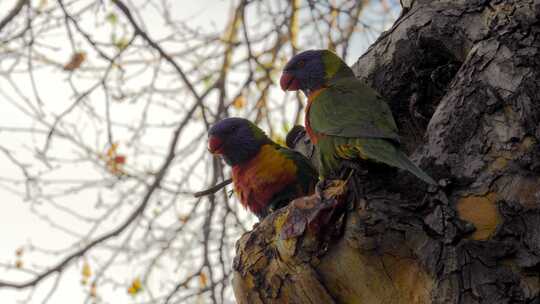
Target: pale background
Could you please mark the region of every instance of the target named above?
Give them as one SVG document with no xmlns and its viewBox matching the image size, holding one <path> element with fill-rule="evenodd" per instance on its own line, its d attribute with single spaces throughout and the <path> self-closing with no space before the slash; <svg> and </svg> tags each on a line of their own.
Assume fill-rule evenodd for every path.
<svg viewBox="0 0 540 304">
<path fill-rule="evenodd" d="M 113 180 L 103 181 L 103 168 L 97 163 L 76 161 L 86 155 L 83 148 L 67 141 L 56 139 L 48 152 L 49 157 L 61 158 L 65 165 L 51 170 L 36 158 L 36 149 L 42 148 L 49 128 L 25 114 L 26 107 L 19 93 L 15 91 L 6 78 L 0 76 L 0 147 L 8 148 L 21 163 L 47 182 L 38 186 L 25 182 L 23 171 L 10 160 L 7 154 L 0 154 L 0 279 L 16 282 L 34 277 L 28 272 L 12 268 L 19 260 L 23 262 L 23 269 L 39 271 L 48 265 L 53 265 L 74 248 L 79 240 L 89 236 L 94 237 L 115 227 L 126 218 L 136 202 L 137 196 L 130 198 L 131 187 L 140 191 L 139 187 L 127 182 L 118 185 Z M 50 303 L 151 303 L 150 297 L 144 296 L 133 297 L 125 291 L 134 277 L 144 276 L 137 263 L 145 264 L 145 257 L 138 257 L 131 261 L 128 255 L 121 258 L 117 266 L 110 268 L 111 272 L 119 274 L 117 281 L 99 287 L 99 296 L 96 300 L 88 296 L 89 286 L 81 284 L 82 259 L 77 260 L 68 267 L 56 283 L 57 276 L 52 276 L 42 282 L 33 290 L 0 289 L 0 303 L 43 303 L 45 298 Z M 118 126 L 115 131 L 120 151 L 128 156 L 129 170 L 156 169 L 161 163 L 171 136 L 171 128 L 152 128 L 142 138 L 144 145 L 130 146 L 129 139 L 133 132 Z M 210 31 L 225 28 L 231 8 L 230 1 L 199 0 L 195 1 L 170 1 L 173 9 L 169 12 L 172 20 L 186 20 L 191 26 Z M 73 102 L 73 93 L 67 80 L 70 75 L 58 67 L 43 67 L 35 72 L 36 85 L 47 108 L 50 121 Z M 371 34 L 355 33 L 346 61 L 351 64 L 362 54 L 382 29 L 388 27 L 399 12 L 396 3 L 391 1 L 390 17 L 378 18 L 383 11 L 377 1 L 372 1 L 373 7 L 364 13 L 364 20 L 375 27 Z M 188 236 L 179 242 L 194 250 L 164 259 L 146 284 L 158 287 L 183 275 L 186 270 L 164 271 L 172 267 L 189 267 L 198 262 L 198 240 Z M 170 185 L 175 184 L 188 170 L 193 177 L 179 191 L 190 192 L 208 186 L 209 155 L 193 161 L 201 163 L 193 168 L 179 163 L 169 171 Z M 81 127 L 79 135 L 96 151 L 107 152 L 103 132 L 91 127 L 92 121 L 80 113 L 67 118 L 71 123 Z M 163 195 L 164 200 L 176 200 L 173 208 L 152 207 L 151 211 L 161 215 L 165 224 L 187 211 L 194 201 L 186 192 L 175 199 Z M 116 121 L 131 124 L 136 122 L 146 110 L 141 104 L 122 102 L 109 109 Z M 187 105 L 183 105 L 185 94 L 173 94 L 169 98 L 179 104 L 175 113 L 164 108 L 151 110 L 151 122 L 166 124 L 176 122 Z M 157 41 L 169 34 L 164 28 L 163 20 L 155 10 L 149 8 L 139 12 L 139 17 L 144 20 L 147 32 Z M 63 65 L 73 53 L 65 36 L 58 33 L 48 37 L 49 55 Z M 193 150 L 204 154 L 205 139 L 203 126 L 193 126 L 181 136 L 182 143 L 199 142 Z M 98 24 L 90 18 L 80 21 L 85 29 L 92 29 L 93 37 L 108 37 L 112 32 L 105 22 Z M 30 78 L 23 70 L 11 74 L 12 79 L 25 91 L 21 93 L 36 102 L 31 90 Z M 97 248 L 84 257 L 90 265 L 103 264 L 110 254 L 106 249 Z M 129 87 L 144 86 L 152 76 L 151 70 L 132 68 L 137 77 L 130 80 Z M 126 193 L 127 203 L 109 215 L 95 206 L 101 203 L 113 203 L 122 198 L 122 193 Z M 255 219 L 232 202 L 246 230 L 254 223 Z M 8 66 L 10 55 L 5 55 L 6 45 L 0 44 L 0 71 Z M 0 5 L 0 19 L 14 5 L 15 0 L 1 0 Z M 98 112 L 103 110 L 102 95 L 97 93 L 90 96 Z M 104 246 L 120 246 L 130 233 L 139 234 L 128 229 L 118 239 Z M 324 46 L 310 44 L 310 37 L 299 37 L 301 49 Z M 273 88 L 270 99 L 280 102 L 285 98 L 285 93 Z M 276 124 L 292 123 L 292 111 L 287 111 Z M 94 84 L 91 79 L 77 79 L 77 84 L 83 88 Z M 56 1 L 32 1 L 32 5 L 54 6 Z M 92 220 L 106 218 L 96 231 L 92 231 Z M 205 297 L 194 297 L 187 302 L 206 303 Z M 64 191 L 68 192 L 48 202 L 47 196 Z M 244 76 L 239 72 L 228 79 L 233 83 Z M 80 191 L 71 188 L 95 183 L 96 185 Z M 164 49 L 175 52 L 175 44 L 163 44 Z M 168 83 L 163 82 L 163 87 L 174 87 L 174 74 Z M 176 259 L 187 259 L 184 266 L 169 261 Z M 233 242 L 241 233 L 240 229 L 228 238 Z M 47 297 L 54 284 L 59 285 L 50 298 Z M 248 116 L 243 110 L 237 110 L 233 115 Z M 88 61 L 97 61 L 97 55 L 89 54 Z M 22 257 L 16 257 L 17 248 L 23 248 Z M 185 159 L 186 163 L 198 153 L 193 152 Z M 232 295 L 229 289 L 225 296 L 231 301 Z M 152 148 L 154 153 L 144 153 Z M 284 134 L 284 129 L 275 132 Z M 26 132 L 29 127 L 34 133 Z M 31 247 L 40 249 L 32 252 Z"/>
</svg>

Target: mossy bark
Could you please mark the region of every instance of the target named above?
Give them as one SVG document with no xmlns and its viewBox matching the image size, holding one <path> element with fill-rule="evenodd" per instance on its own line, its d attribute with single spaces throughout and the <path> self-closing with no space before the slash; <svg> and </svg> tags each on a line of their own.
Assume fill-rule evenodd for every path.
<svg viewBox="0 0 540 304">
<path fill-rule="evenodd" d="M 540 303 L 540 0 L 474 1 L 403 1 L 404 11 L 392 28 L 381 36 L 353 67 L 357 75 L 371 85 L 388 100 L 399 126 L 404 146 L 421 167 L 444 185 L 438 190 L 428 189 L 422 182 L 404 173 L 369 168 L 369 178 L 355 179 L 352 185 L 356 190 L 343 217 L 320 230 L 306 230 L 302 236 L 283 240 L 281 231 L 284 224 L 301 204 L 293 204 L 271 215 L 238 241 L 234 270 L 234 288 L 238 303 Z"/>
</svg>

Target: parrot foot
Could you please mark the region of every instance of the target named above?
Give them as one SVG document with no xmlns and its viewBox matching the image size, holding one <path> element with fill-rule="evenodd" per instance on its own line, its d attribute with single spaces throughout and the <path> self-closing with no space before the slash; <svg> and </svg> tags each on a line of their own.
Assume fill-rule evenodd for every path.
<svg viewBox="0 0 540 304">
<path fill-rule="evenodd" d="M 348 180 L 331 180 L 329 184 L 323 192 L 323 196 L 326 198 L 333 198 L 341 196 L 346 192 L 347 188 L 347 184 Z"/>
<path fill-rule="evenodd" d="M 346 186 L 348 179 L 343 180 L 341 179 L 325 179 L 318 182 L 315 187 L 315 192 L 317 196 L 322 200 L 335 198 L 342 195 L 346 192 Z"/>
</svg>

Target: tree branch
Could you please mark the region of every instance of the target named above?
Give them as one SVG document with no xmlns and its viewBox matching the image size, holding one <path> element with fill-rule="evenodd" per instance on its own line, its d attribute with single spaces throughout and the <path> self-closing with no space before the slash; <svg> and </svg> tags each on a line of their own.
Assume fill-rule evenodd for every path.
<svg viewBox="0 0 540 304">
<path fill-rule="evenodd" d="M 175 70 L 180 76 L 183 81 L 188 88 L 191 93 L 200 105 L 203 114 L 203 118 L 206 120 L 204 113 L 203 98 L 197 91 L 177 62 L 169 55 L 153 40 L 149 36 L 144 30 L 143 31 L 133 17 L 129 9 L 122 1 L 118 0 L 113 0 L 113 2 L 124 14 L 134 29 L 136 34 L 140 36 L 154 49 L 170 64 L 172 65 Z"/>
<path fill-rule="evenodd" d="M 216 193 L 218 191 L 231 183 L 232 183 L 232 179 L 228 178 L 230 179 L 228 179 L 213 186 L 212 187 L 202 191 L 196 192 L 192 195 L 196 198 Z"/>
<path fill-rule="evenodd" d="M 29 1 L 27 0 L 19 0 L 5 18 L 0 21 L 0 33 L 4 27 L 14 18 L 19 14 L 22 9 Z"/>
<path fill-rule="evenodd" d="M 159 188 L 160 184 L 175 156 L 175 151 L 178 141 L 181 132 L 190 120 L 192 115 L 197 107 L 197 102 L 194 105 L 186 115 L 184 119 L 175 130 L 171 141 L 166 159 L 158 172 L 153 183 L 149 186 L 143 199 L 139 206 L 120 226 L 113 230 L 92 241 L 84 247 L 73 253 L 65 258 L 56 265 L 27 282 L 19 283 L 0 281 L 0 288 L 7 287 L 22 289 L 34 286 L 41 281 L 56 272 L 60 273 L 74 259 L 82 256 L 88 251 L 97 245 L 117 236 L 125 230 L 136 218 L 142 214 L 146 207 L 155 190 Z"/>
</svg>

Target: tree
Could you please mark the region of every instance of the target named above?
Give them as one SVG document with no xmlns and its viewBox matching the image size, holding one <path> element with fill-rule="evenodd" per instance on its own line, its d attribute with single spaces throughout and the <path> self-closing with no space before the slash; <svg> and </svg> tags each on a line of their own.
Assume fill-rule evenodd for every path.
<svg viewBox="0 0 540 304">
<path fill-rule="evenodd" d="M 355 181 L 352 186 L 355 200 L 348 197 L 351 208 L 343 216 L 344 231 L 334 230 L 332 225 L 320 230 L 307 228 L 299 238 L 282 238 L 282 228 L 292 218 L 302 225 L 302 215 L 316 207 L 316 198 L 300 199 L 276 213 L 242 237 L 238 244 L 234 267 L 235 294 L 241 303 L 540 303 L 540 25 L 540 2 L 528 0 L 488 1 L 414 1 L 402 1 L 403 12 L 391 29 L 384 33 L 354 65 L 355 73 L 375 88 L 389 101 L 401 131 L 402 141 L 422 167 L 441 182 L 441 189 L 430 189 L 404 174 L 389 174 L 370 169 L 370 177 Z"/>
<path fill-rule="evenodd" d="M 365 1 L 347 0 L 325 1 L 283 1 L 237 0 L 233 1 L 95 0 L 0 0 L 0 182 L 2 203 L 0 240 L 0 298 L 16 289 L 19 300 L 34 303 L 77 301 L 76 296 L 88 302 L 114 302 L 171 303 L 204 301 L 211 303 L 233 302 L 230 284 L 235 242 L 254 222 L 225 191 L 195 199 L 192 194 L 227 179 L 230 172 L 206 152 L 205 132 L 212 123 L 227 116 L 242 116 L 257 122 L 275 139 L 282 139 L 290 126 L 301 121 L 303 107 L 302 96 L 277 94 L 275 83 L 283 64 L 295 53 L 306 48 L 332 48 L 345 58 L 360 54 L 361 40 L 373 41 L 399 10 L 396 1 Z"/>
</svg>

